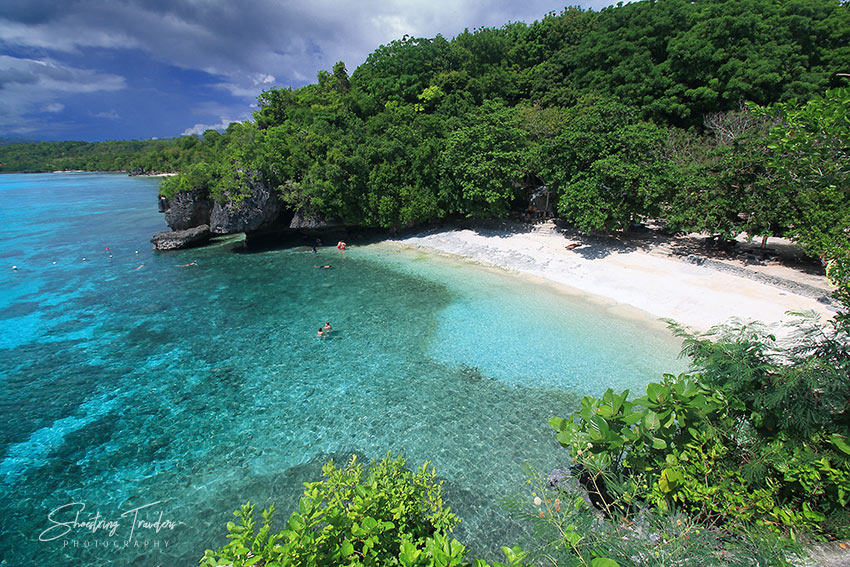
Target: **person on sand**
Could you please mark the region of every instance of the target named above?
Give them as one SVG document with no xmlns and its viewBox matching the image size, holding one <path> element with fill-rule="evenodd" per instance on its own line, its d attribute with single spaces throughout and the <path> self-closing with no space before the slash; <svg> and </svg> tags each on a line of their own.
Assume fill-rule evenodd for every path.
<svg viewBox="0 0 850 567">
<path fill-rule="evenodd" d="M 326 337 L 325 336 L 325 333 L 324 333 L 322 328 L 320 327 L 318 330 L 317 337 L 322 338 Z"/>
<path fill-rule="evenodd" d="M 178 265 L 178 267 L 183 267 L 194 266 L 198 266 L 197 261 L 193 261 L 191 262 L 186 264 Z"/>
<path fill-rule="evenodd" d="M 330 333 L 332 329 L 331 325 L 327 320 L 323 328 L 325 333 Z"/>
</svg>

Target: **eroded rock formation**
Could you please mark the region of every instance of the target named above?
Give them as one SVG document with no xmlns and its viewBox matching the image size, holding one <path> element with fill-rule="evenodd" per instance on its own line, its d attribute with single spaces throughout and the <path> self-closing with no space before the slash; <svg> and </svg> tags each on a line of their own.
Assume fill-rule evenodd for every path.
<svg viewBox="0 0 850 567">
<path fill-rule="evenodd" d="M 280 239 L 289 239 L 300 236 L 312 238 L 326 238 L 344 237 L 346 228 L 343 224 L 330 222 L 318 215 L 291 209 L 280 200 L 276 192 L 266 185 L 259 176 L 249 176 L 250 193 L 237 200 L 228 198 L 221 202 L 215 201 L 197 191 L 180 191 L 170 199 L 159 196 L 159 211 L 165 214 L 166 222 L 172 230 L 158 233 L 152 240 L 157 250 L 167 250 L 199 245 L 208 240 L 211 236 L 240 233 L 246 233 L 246 245 L 259 244 Z"/>
<path fill-rule="evenodd" d="M 211 236 L 210 227 L 206 224 L 182 230 L 163 231 L 155 234 L 151 240 L 156 250 L 168 250 L 193 247 L 201 245 L 207 242 Z"/>
</svg>

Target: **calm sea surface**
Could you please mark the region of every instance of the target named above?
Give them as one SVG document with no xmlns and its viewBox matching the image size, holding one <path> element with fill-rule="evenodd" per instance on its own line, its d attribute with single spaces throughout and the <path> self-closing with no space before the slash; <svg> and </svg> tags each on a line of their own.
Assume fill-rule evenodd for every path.
<svg viewBox="0 0 850 567">
<path fill-rule="evenodd" d="M 240 503 L 277 504 L 279 520 L 287 518 L 305 481 L 319 480 L 321 464 L 332 458 L 341 463 L 354 453 L 367 461 L 391 451 L 404 455 L 412 468 L 430 459 L 445 482 L 445 500 L 463 521 L 454 534 L 486 557 L 519 533 L 498 504 L 502 497 L 523 492 L 524 463 L 546 472 L 568 464 L 546 423 L 550 415 L 568 415 L 583 394 L 600 394 L 608 387 L 637 390 L 666 371 L 682 371 L 678 341 L 637 321 L 614 318 L 602 307 L 510 275 L 381 245 L 355 247 L 340 255 L 335 248 L 236 253 L 232 239 L 208 248 L 163 253 L 151 251 L 150 235 L 167 227 L 156 209 L 157 180 L 106 174 L 0 175 L 0 472 L 0 565 L 196 565 L 205 548 L 224 545 L 225 524 Z M 317 339 L 316 331 L 328 319 L 335 327 L 330 339 Z"/>
</svg>

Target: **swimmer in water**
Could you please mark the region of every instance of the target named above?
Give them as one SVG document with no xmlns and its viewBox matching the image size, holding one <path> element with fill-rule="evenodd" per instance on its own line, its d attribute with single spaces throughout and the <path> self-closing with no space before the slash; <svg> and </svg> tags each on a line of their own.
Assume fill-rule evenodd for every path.
<svg viewBox="0 0 850 567">
<path fill-rule="evenodd" d="M 192 261 L 192 262 L 186 264 L 178 265 L 178 267 L 183 267 L 194 266 L 198 265 L 196 261 Z"/>
<path fill-rule="evenodd" d="M 314 268 L 329 269 L 333 267 L 330 265 L 314 265 Z"/>
<path fill-rule="evenodd" d="M 320 327 L 318 330 L 317 337 L 323 338 L 325 335 L 322 328 Z"/>
<path fill-rule="evenodd" d="M 146 265 L 144 263 L 140 264 L 137 268 L 134 269 L 137 271 L 144 267 Z"/>
<path fill-rule="evenodd" d="M 328 322 L 326 322 L 323 328 L 324 332 L 326 333 L 330 333 L 332 329 L 331 324 Z"/>
</svg>

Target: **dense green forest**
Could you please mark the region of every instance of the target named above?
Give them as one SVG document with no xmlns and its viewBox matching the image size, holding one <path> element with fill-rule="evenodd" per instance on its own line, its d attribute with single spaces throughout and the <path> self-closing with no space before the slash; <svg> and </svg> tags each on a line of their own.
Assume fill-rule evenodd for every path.
<svg viewBox="0 0 850 567">
<path fill-rule="evenodd" d="M 838 98 L 850 67 L 850 6 L 835 0 L 750 0 L 741 2 L 665 0 L 637 2 L 596 12 L 570 8 L 530 24 L 519 23 L 464 32 L 453 39 L 405 37 L 378 48 L 350 76 L 343 62 L 319 73 L 317 83 L 300 88 L 263 91 L 254 121 L 231 125 L 205 159 L 181 167 L 182 176 L 164 182 L 163 193 L 194 189 L 238 201 L 248 189 L 248 176 L 261 176 L 289 205 L 357 226 L 402 227 L 451 215 L 501 217 L 522 206 L 528 187 L 545 186 L 553 193 L 558 215 L 582 229 L 624 229 L 649 217 L 664 219 L 672 230 L 698 230 L 729 237 L 743 231 L 756 235 L 785 235 L 799 240 L 818 256 L 850 221 L 844 176 L 837 191 L 824 184 L 812 190 L 794 182 L 800 174 L 775 167 L 781 156 L 773 141 L 787 114 L 812 99 Z"/>
<path fill-rule="evenodd" d="M 166 140 L 122 140 L 99 142 L 82 142 L 78 141 L 9 143 L 0 146 L 0 172 L 39 172 L 80 170 L 93 171 L 123 171 L 135 173 L 152 173 L 175 172 L 192 164 L 209 158 L 214 154 L 216 142 L 221 136 L 216 130 L 209 130 L 203 137 L 189 136 Z"/>
</svg>

